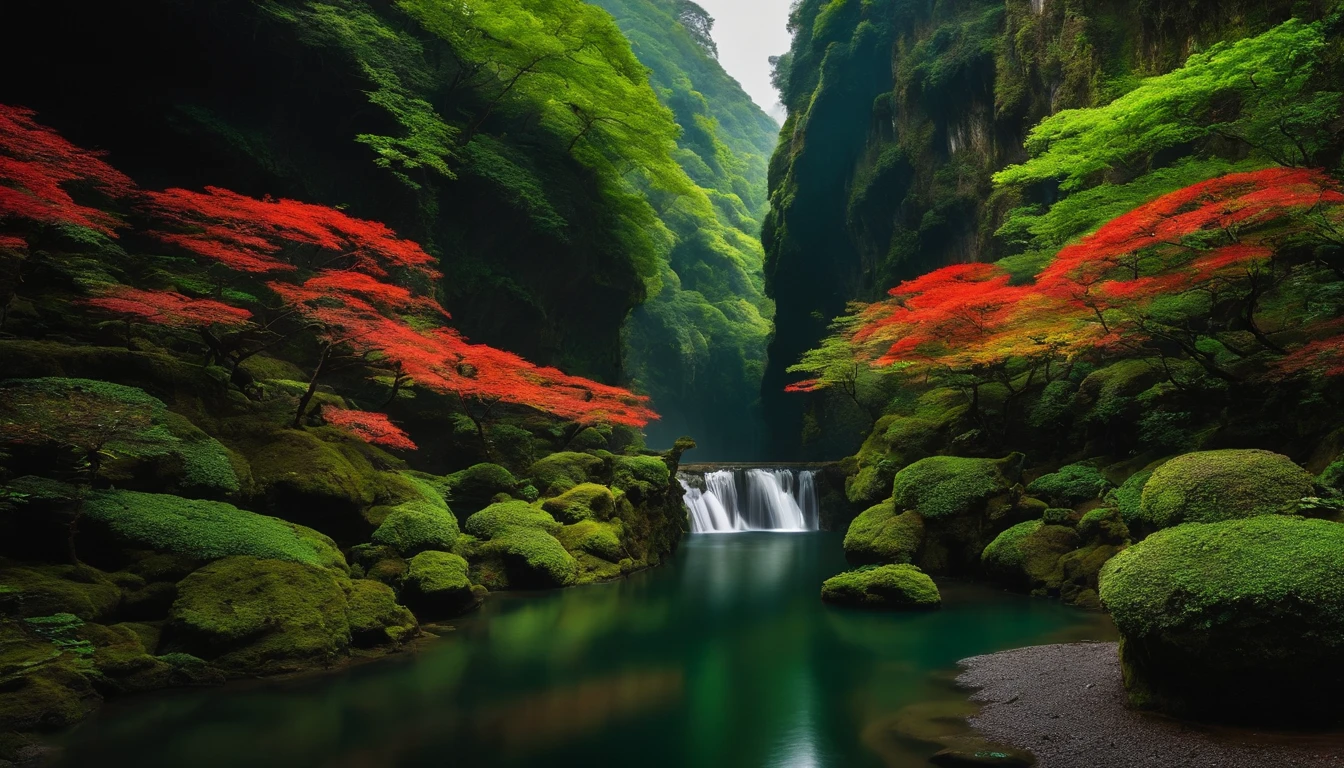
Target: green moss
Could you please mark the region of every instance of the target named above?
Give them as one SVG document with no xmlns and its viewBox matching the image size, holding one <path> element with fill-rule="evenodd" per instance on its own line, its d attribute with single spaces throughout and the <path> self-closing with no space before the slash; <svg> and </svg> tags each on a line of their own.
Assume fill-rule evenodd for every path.
<svg viewBox="0 0 1344 768">
<path fill-rule="evenodd" d="M 121 600 L 121 589 L 102 572 L 88 566 L 58 565 L 0 568 L 0 613 L 21 617 L 37 617 L 58 614 L 71 614 L 87 621 L 97 621 L 113 616 Z"/>
<path fill-rule="evenodd" d="M 1187 522 L 1211 522 L 1284 512 L 1292 502 L 1314 494 L 1312 476 L 1285 456 L 1262 450 L 1218 450 L 1192 453 L 1173 458 L 1155 470 L 1142 490 L 1138 521 L 1144 529 L 1161 529 Z"/>
<path fill-rule="evenodd" d="M 1044 523 L 1051 525 L 1074 526 L 1080 521 L 1076 512 L 1070 508 L 1065 508 L 1056 507 L 1046 509 L 1043 513 L 1041 519 Z"/>
<path fill-rule="evenodd" d="M 374 543 L 389 546 L 403 556 L 409 556 L 425 550 L 451 550 L 459 534 L 458 521 L 445 504 L 435 504 L 425 499 L 405 502 L 392 508 L 372 537 Z"/>
<path fill-rule="evenodd" d="M 587 453 L 565 452 L 558 452 L 545 457 L 534 463 L 528 471 L 535 485 L 547 495 L 556 495 L 582 483 L 602 481 L 605 470 L 605 463 L 601 458 Z"/>
<path fill-rule="evenodd" d="M 923 541 L 924 535 L 924 522 L 919 513 L 912 511 L 897 513 L 893 501 L 887 500 L 864 511 L 851 522 L 843 543 L 846 556 L 849 561 L 857 564 L 870 563 L 912 563 Z"/>
<path fill-rule="evenodd" d="M 345 559 L 330 538 L 306 527 L 275 518 L 238 509 L 226 503 L 185 499 L 177 496 L 126 491 L 99 491 L 91 494 L 84 508 L 85 517 L 104 526 L 117 538 L 131 545 L 205 561 L 236 555 L 285 560 L 327 568 L 346 569 Z"/>
<path fill-rule="evenodd" d="M 1099 369 L 1089 374 L 1080 384 L 1074 399 L 1074 409 L 1085 422 L 1103 424 L 1136 417 L 1138 406 L 1136 397 L 1162 378 L 1160 363 L 1154 360 L 1134 359 L 1124 359 Z"/>
<path fill-rule="evenodd" d="M 597 429 L 592 427 L 588 427 L 580 431 L 570 442 L 570 446 L 580 451 L 600 449 L 608 449 L 608 438 Z"/>
<path fill-rule="evenodd" d="M 464 527 L 466 532 L 480 539 L 491 539 L 510 529 L 523 528 L 537 529 L 546 532 L 553 532 L 559 530 L 560 524 L 542 509 L 521 501 L 507 501 L 491 505 L 469 517 Z"/>
<path fill-rule="evenodd" d="M 216 561 L 184 578 L 178 585 L 179 596 L 173 604 L 165 640 L 171 651 L 183 651 L 210 661 L 227 671 L 243 674 L 271 673 L 315 665 L 328 665 L 346 653 L 351 636 L 345 591 L 332 571 L 287 561 L 236 556 Z"/>
<path fill-rule="evenodd" d="M 1086 464 L 1073 464 L 1062 467 L 1054 473 L 1041 476 L 1029 484 L 1026 490 L 1033 495 L 1043 497 L 1062 506 L 1070 506 L 1101 497 L 1111 486 L 1102 474 L 1096 467 Z"/>
<path fill-rule="evenodd" d="M 939 434 L 939 425 L 931 420 L 893 415 L 887 415 L 879 419 L 857 455 L 859 468 L 856 474 L 846 480 L 846 495 L 851 503 L 870 505 L 887 496 L 896 472 L 912 462 L 931 455 L 936 447 Z"/>
<path fill-rule="evenodd" d="M 515 477 L 504 467 L 490 463 L 480 463 L 449 475 L 445 480 L 445 484 L 449 499 L 455 513 L 463 520 L 491 503 L 491 499 L 500 493 L 512 493 L 517 483 Z"/>
<path fill-rule="evenodd" d="M 1062 581 L 1061 558 L 1078 546 L 1078 536 L 1073 529 L 1063 526 L 1046 524 L 1043 520 L 1032 520 L 1013 526 L 996 537 L 983 551 L 981 561 L 985 574 L 995 580 L 1015 588 L 1027 590 L 1043 589 L 1048 591 L 1058 589 Z"/>
<path fill-rule="evenodd" d="M 1087 541 L 1114 544 L 1120 544 L 1128 541 L 1130 533 L 1118 509 L 1102 507 L 1090 511 L 1083 515 L 1077 526 L 1078 534 L 1083 541 Z"/>
<path fill-rule="evenodd" d="M 23 622 L 7 619 L 0 619 L 0 701 L 0 733 L 11 731 L 53 730 L 74 724 L 92 711 L 101 701 L 88 678 L 89 665 L 81 657 L 58 648 Z"/>
<path fill-rule="evenodd" d="M 418 626 L 415 618 L 408 609 L 398 604 L 393 590 L 385 584 L 365 579 L 358 579 L 351 582 L 348 598 L 348 616 L 352 642 L 356 645 L 365 647 L 390 643 L 398 644 L 417 634 Z"/>
<path fill-rule="evenodd" d="M 967 514 L 975 511 L 991 498 L 1010 489 L 1009 476 L 1015 476 L 1020 470 L 1021 454 L 1014 454 L 1004 459 L 996 460 L 938 456 L 920 460 L 903 469 L 896 475 L 893 485 L 894 502 L 898 509 L 918 511 L 926 519 L 938 519 Z"/>
<path fill-rule="evenodd" d="M 1122 660 L 1132 703 L 1178 713 L 1254 720 L 1335 717 L 1334 694 L 1344 682 L 1344 525 L 1326 521 L 1269 515 L 1209 524 L 1187 524 L 1159 531 L 1114 557 L 1101 571 L 1100 594 L 1122 634 Z"/>
<path fill-rule="evenodd" d="M 536 528 L 508 528 L 484 545 L 487 552 L 501 557 L 508 571 L 508 583 L 515 588 L 555 587 L 571 584 L 577 576 L 577 563 L 558 540 L 547 532 Z"/>
<path fill-rule="evenodd" d="M 339 514 L 372 506 L 380 486 L 377 480 L 377 471 L 357 452 L 339 450 L 336 444 L 325 442 L 318 435 L 319 430 L 303 430 L 287 429 L 270 434 L 264 442 L 247 456 L 259 491 L 266 495 L 277 513 L 290 519 L 295 516 L 288 511 L 302 505 L 306 510 L 319 509 Z"/>
<path fill-rule="evenodd" d="M 913 565 L 899 564 L 860 569 L 843 573 L 826 580 L 822 585 L 821 596 L 824 601 L 844 605 L 892 609 L 925 609 L 941 607 L 941 597 L 933 580 Z"/>
<path fill-rule="evenodd" d="M 556 497 L 543 501 L 542 508 L 557 520 L 563 523 L 576 523 L 588 519 L 605 520 L 610 519 L 615 510 L 615 499 L 610 489 L 605 486 L 591 483 L 585 483 L 576 486 Z"/>
<path fill-rule="evenodd" d="M 641 493 L 646 495 L 659 492 L 668 487 L 670 479 L 670 471 L 667 465 L 659 456 L 617 456 L 614 461 L 612 486 L 628 493 L 632 492 Z"/>
<path fill-rule="evenodd" d="M 1154 469 L 1144 469 L 1134 473 L 1108 495 L 1107 499 L 1117 507 L 1125 523 L 1132 525 L 1141 519 L 1141 506 L 1142 492 L 1144 487 L 1153 474 Z"/>
<path fill-rule="evenodd" d="M 622 558 L 627 556 L 621 542 L 622 526 L 620 521 L 606 522 L 589 520 L 570 525 L 566 525 L 555 536 L 570 553 L 584 552 L 612 563 L 618 563 Z"/>
</svg>

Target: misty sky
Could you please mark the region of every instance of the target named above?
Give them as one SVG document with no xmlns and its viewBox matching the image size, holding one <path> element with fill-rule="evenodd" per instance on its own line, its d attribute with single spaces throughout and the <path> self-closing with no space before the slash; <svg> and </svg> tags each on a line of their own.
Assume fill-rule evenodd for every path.
<svg viewBox="0 0 1344 768">
<path fill-rule="evenodd" d="M 779 121 L 783 122 L 784 110 L 778 103 L 778 95 L 770 83 L 769 56 L 785 53 L 789 49 L 790 37 L 786 29 L 791 0 L 696 0 L 715 20 L 712 35 L 718 47 L 720 64 L 739 82 L 754 101 Z"/>
</svg>

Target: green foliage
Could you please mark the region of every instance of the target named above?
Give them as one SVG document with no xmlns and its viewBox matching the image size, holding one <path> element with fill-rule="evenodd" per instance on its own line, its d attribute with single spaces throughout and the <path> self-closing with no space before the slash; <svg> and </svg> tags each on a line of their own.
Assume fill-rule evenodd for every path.
<svg viewBox="0 0 1344 768">
<path fill-rule="evenodd" d="M 399 643 L 413 636 L 417 630 L 416 620 L 409 610 L 396 602 L 396 595 L 390 587 L 380 582 L 364 579 L 359 579 L 351 582 L 348 598 L 348 616 L 353 644 L 364 646 L 388 643 Z"/>
<path fill-rule="evenodd" d="M 644 494 L 656 493 L 667 487 L 671 478 L 668 466 L 659 456 L 617 456 L 614 461 L 613 478 L 612 486 L 621 490 L 629 492 L 635 489 Z"/>
<path fill-rule="evenodd" d="M 1087 187 L 1097 176 L 1118 168 L 1144 167 L 1149 158 L 1166 149 L 1222 133 L 1239 136 L 1272 160 L 1308 165 L 1329 138 L 1326 127 L 1339 115 L 1341 94 L 1320 88 L 1322 60 L 1328 49 L 1322 25 L 1293 19 L 1259 36 L 1213 46 L 1206 52 L 1192 55 L 1184 66 L 1168 74 L 1146 79 L 1141 85 L 1103 107 L 1062 111 L 1040 122 L 1025 141 L 1032 159 L 994 174 L 996 184 L 1018 185 L 1062 179 L 1061 189 L 1072 191 Z M 1226 107 L 1233 98 L 1240 103 L 1229 115 Z"/>
<path fill-rule="evenodd" d="M 505 468 L 496 464 L 480 463 L 454 473 L 445 478 L 443 485 L 455 512 L 460 516 L 468 516 L 488 505 L 493 497 L 500 493 L 512 493 L 517 483 L 513 475 Z"/>
<path fill-rule="evenodd" d="M 622 528 L 619 520 L 606 523 L 590 520 L 571 525 L 566 525 L 555 537 L 571 552 L 581 551 L 616 564 L 623 558 L 628 556 L 622 544 L 621 537 Z"/>
<path fill-rule="evenodd" d="M 311 529 L 275 518 L 243 510 L 221 502 L 191 500 L 171 495 L 112 490 L 92 492 L 84 505 L 84 516 L 105 526 L 117 537 L 130 545 L 189 557 L 198 560 L 215 560 L 236 555 L 249 555 L 260 558 L 290 561 L 318 567 L 345 570 L 345 560 L 331 539 Z"/>
<path fill-rule="evenodd" d="M 591 454 L 571 452 L 558 452 L 536 461 L 528 471 L 537 487 L 549 494 L 560 493 L 582 483 L 600 480 L 604 465 L 604 460 Z"/>
<path fill-rule="evenodd" d="M 897 565 L 887 565 L 842 573 L 826 580 L 822 586 L 821 595 L 823 601 L 852 606 L 891 609 L 930 609 L 941 607 L 941 598 L 936 586 L 930 578 L 913 565 L 901 564 Z"/>
<path fill-rule="evenodd" d="M 409 568 L 401 585 L 408 604 L 419 610 L 440 614 L 459 612 L 473 603 L 467 561 L 455 554 L 435 551 L 426 551 L 417 555 L 409 561 Z"/>
<path fill-rule="evenodd" d="M 846 558 L 852 563 L 912 563 L 924 539 L 924 523 L 919 513 L 913 511 L 897 512 L 892 501 L 886 500 L 860 513 L 850 524 L 843 542 Z"/>
<path fill-rule="evenodd" d="M 1043 520 L 1031 520 L 1013 526 L 996 537 L 983 551 L 981 558 L 982 567 L 988 576 L 1005 584 L 1021 589 L 1058 588 L 1063 577 L 1059 562 L 1061 557 L 1078 546 L 1079 538 L 1072 528 L 1047 523 Z"/>
<path fill-rule="evenodd" d="M 941 456 L 931 457 L 915 462 L 897 473 L 893 486 L 895 508 L 903 510 L 915 510 L 927 519 L 941 519 L 972 513 L 992 497 L 1006 492 L 1011 487 L 1004 472 L 1015 473 L 1020 463 L 1021 455 L 1015 455 L 999 460 L 981 459 Z"/>
<path fill-rule="evenodd" d="M 1111 485 L 1096 467 L 1089 464 L 1071 464 L 1060 468 L 1055 472 L 1040 477 L 1030 483 L 1026 488 L 1027 492 L 1035 496 L 1041 496 L 1066 506 L 1070 506 L 1086 501 L 1102 497 Z"/>
<path fill-rule="evenodd" d="M 406 557 L 425 550 L 451 550 L 458 537 L 459 531 L 457 519 L 445 504 L 436 505 L 423 501 L 409 501 L 393 507 L 371 538 L 373 542 L 390 546 Z"/>
<path fill-rule="evenodd" d="M 539 508 L 522 501 L 507 501 L 491 505 L 469 517 L 465 525 L 465 531 L 473 536 L 483 539 L 493 539 L 513 529 L 526 528 L 550 532 L 559 530 L 560 526 L 551 516 Z"/>
<path fill-rule="evenodd" d="M 1154 471 L 1142 489 L 1139 516 L 1134 520 L 1145 529 L 1162 529 L 1188 522 L 1209 523 L 1239 518 L 1290 512 L 1290 503 L 1313 494 L 1313 477 L 1286 456 L 1262 450 L 1217 450 L 1185 454 L 1169 460 Z"/>
</svg>

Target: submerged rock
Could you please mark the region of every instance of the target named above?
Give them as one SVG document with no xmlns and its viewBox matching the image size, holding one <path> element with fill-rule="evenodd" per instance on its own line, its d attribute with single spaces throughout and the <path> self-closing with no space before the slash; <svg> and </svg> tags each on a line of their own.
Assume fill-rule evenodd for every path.
<svg viewBox="0 0 1344 768">
<path fill-rule="evenodd" d="M 844 605 L 897 609 L 921 609 L 938 608 L 941 604 L 941 598 L 933 580 L 913 565 L 901 564 L 864 568 L 839 574 L 825 581 L 822 586 L 821 596 L 824 601 Z"/>
</svg>

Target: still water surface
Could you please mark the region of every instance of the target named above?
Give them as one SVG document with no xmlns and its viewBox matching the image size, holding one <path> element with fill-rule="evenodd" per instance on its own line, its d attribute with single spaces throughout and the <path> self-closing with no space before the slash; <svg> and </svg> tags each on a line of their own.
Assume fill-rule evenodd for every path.
<svg viewBox="0 0 1344 768">
<path fill-rule="evenodd" d="M 457 629 L 411 653 L 327 675 L 141 698 L 110 707 L 69 737 L 66 764 L 269 768 L 475 765 L 530 766 L 922 766 L 937 746 L 891 738 L 892 726 L 910 706 L 966 698 L 948 682 L 958 658 L 1042 642 L 1114 638 L 1105 617 L 980 586 L 943 584 L 944 609 L 918 615 L 864 612 L 824 606 L 817 597 L 821 580 L 846 568 L 837 533 L 745 533 L 689 536 L 673 563 L 614 583 L 538 594 L 491 596 L 481 611 L 456 622 Z"/>
</svg>

